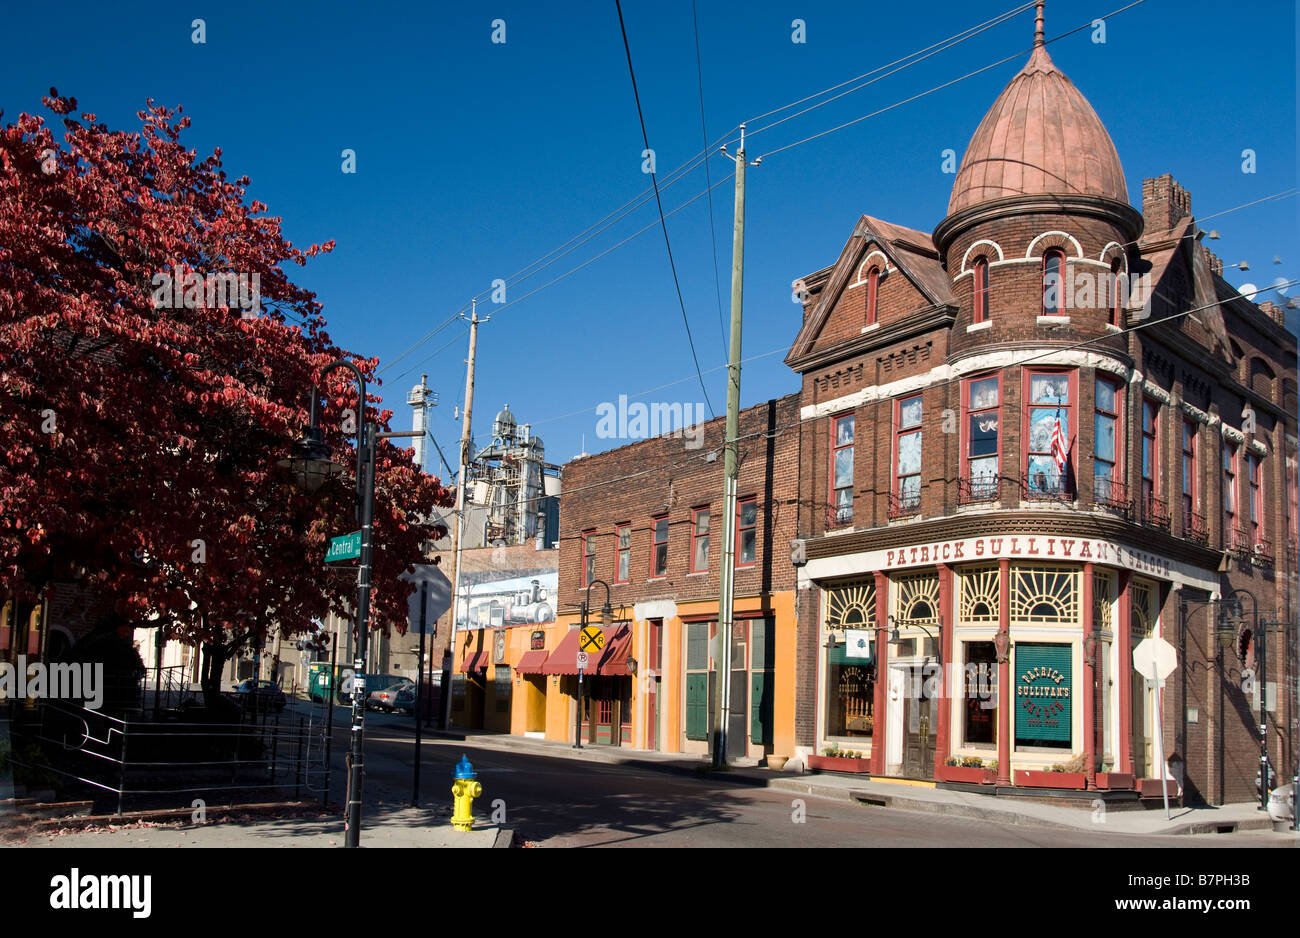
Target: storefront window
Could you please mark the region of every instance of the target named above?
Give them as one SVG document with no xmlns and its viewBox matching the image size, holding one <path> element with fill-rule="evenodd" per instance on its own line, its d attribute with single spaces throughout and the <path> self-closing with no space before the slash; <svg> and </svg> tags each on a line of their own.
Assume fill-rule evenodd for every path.
<svg viewBox="0 0 1300 938">
<path fill-rule="evenodd" d="M 848 657 L 853 650 L 847 643 L 839 643 L 826 650 L 826 668 L 828 697 L 826 735 L 830 737 L 871 738 L 874 726 L 874 658 Z"/>
<path fill-rule="evenodd" d="M 1031 497 L 1060 497 L 1070 493 L 1068 455 L 1071 437 L 1070 375 L 1057 373 L 1031 374 L 1029 381 L 1028 440 L 1026 463 L 1026 478 L 1028 491 Z"/>
<path fill-rule="evenodd" d="M 997 673 L 996 650 L 993 642 L 989 641 L 963 642 L 964 673 L 963 738 L 966 745 L 990 745 L 996 743 L 996 683 Z"/>
<path fill-rule="evenodd" d="M 1015 646 L 1015 744 L 1018 749 L 1051 749 L 1070 750 L 1072 746 L 1072 709 L 1074 689 L 1072 679 L 1072 649 L 1070 644 L 1057 644 L 1017 642 Z"/>
</svg>

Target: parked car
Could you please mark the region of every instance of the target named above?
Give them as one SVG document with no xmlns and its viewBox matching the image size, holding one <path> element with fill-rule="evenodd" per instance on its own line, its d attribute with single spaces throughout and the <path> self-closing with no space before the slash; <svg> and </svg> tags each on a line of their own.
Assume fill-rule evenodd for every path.
<svg viewBox="0 0 1300 938">
<path fill-rule="evenodd" d="M 264 710 L 276 713 L 283 711 L 287 704 L 287 698 L 278 684 L 271 681 L 247 679 L 231 689 L 235 699 L 246 710 Z M 256 689 L 254 697 L 254 684 Z"/>
<path fill-rule="evenodd" d="M 415 684 L 407 678 L 394 683 L 369 692 L 366 703 L 367 708 L 390 713 L 396 710 L 413 708 Z M 402 703 L 400 697 L 405 692 L 409 692 L 409 699 L 406 703 Z"/>
</svg>

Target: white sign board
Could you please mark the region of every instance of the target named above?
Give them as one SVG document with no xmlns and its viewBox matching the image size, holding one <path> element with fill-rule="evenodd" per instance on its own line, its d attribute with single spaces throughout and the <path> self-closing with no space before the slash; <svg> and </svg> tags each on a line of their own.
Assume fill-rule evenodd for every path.
<svg viewBox="0 0 1300 938">
<path fill-rule="evenodd" d="M 869 659 L 872 653 L 870 632 L 866 630 L 853 630 L 845 629 L 845 657 L 851 659 Z"/>
<path fill-rule="evenodd" d="M 588 666 L 588 653 L 584 652 L 578 652 L 576 658 L 577 667 L 582 670 L 586 670 Z"/>
<path fill-rule="evenodd" d="M 1133 651 L 1132 656 L 1134 669 L 1149 681 L 1163 681 L 1173 672 L 1177 665 L 1177 653 L 1173 646 L 1160 637 L 1154 636 L 1143 640 Z"/>
</svg>

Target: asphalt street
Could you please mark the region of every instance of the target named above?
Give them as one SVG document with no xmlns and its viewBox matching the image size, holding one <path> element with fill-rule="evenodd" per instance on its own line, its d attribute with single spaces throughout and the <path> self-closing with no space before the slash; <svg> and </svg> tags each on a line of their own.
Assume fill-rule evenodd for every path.
<svg viewBox="0 0 1300 938">
<path fill-rule="evenodd" d="M 453 767 L 463 754 L 471 760 L 484 789 L 474 811 L 483 820 L 495 816 L 531 844 L 548 847 L 603 846 L 674 847 L 1171 847 L 1193 848 L 1275 845 L 1266 834 L 1199 836 L 1143 836 L 1038 828 L 871 806 L 816 797 L 797 798 L 788 793 L 741 784 L 622 766 L 487 748 L 473 743 L 426 737 L 421 746 L 421 805 L 450 807 Z M 409 716 L 373 714 L 366 721 L 366 812 L 372 816 L 411 804 L 414 742 Z M 334 791 L 342 801 L 342 753 L 347 744 L 347 717 L 336 711 Z"/>
</svg>

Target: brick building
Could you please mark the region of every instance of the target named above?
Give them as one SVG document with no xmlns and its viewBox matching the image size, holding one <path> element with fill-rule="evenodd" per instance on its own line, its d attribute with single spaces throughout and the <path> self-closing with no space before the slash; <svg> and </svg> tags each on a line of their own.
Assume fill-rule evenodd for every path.
<svg viewBox="0 0 1300 938">
<path fill-rule="evenodd" d="M 1180 784 L 1188 799 L 1219 803 L 1257 798 L 1259 691 L 1269 701 L 1269 752 L 1280 783 L 1295 766 L 1294 625 L 1296 578 L 1296 342 L 1275 308 L 1255 306 L 1226 283 L 1192 216 L 1191 196 L 1168 175 L 1143 181 L 1141 212 L 1131 206 L 1119 156 L 1099 117 L 1045 51 L 1040 7 L 1034 51 L 978 125 L 955 179 L 948 212 L 930 235 L 862 215 L 835 264 L 804 278 L 803 323 L 786 361 L 802 377 L 798 532 L 808 560 L 799 572 L 794 754 L 822 756 L 831 747 L 865 754 L 861 767 L 877 775 L 980 781 L 1001 785 L 1159 792 L 1162 777 Z M 1162 691 L 1148 687 L 1131 666 L 1134 646 L 1155 635 L 1176 647 L 1179 664 Z M 1251 686 L 1260 651 L 1250 595 L 1269 631 L 1267 686 Z"/>
<path fill-rule="evenodd" d="M 565 464 L 560 521 L 558 620 L 515 671 L 526 700 L 517 695 L 512 731 L 540 733 L 551 739 L 572 740 L 575 720 L 577 629 L 581 605 L 592 583 L 590 620 L 598 623 L 607 583 L 614 619 L 604 651 L 592 655 L 584 679 L 583 740 L 671 752 L 706 752 L 712 720 L 722 536 L 722 417 L 682 435 L 666 434 Z M 798 394 L 742 410 L 740 421 L 730 743 L 732 758 L 791 752 L 794 746 L 795 576 L 788 549 L 796 533 L 799 439 Z"/>
</svg>

